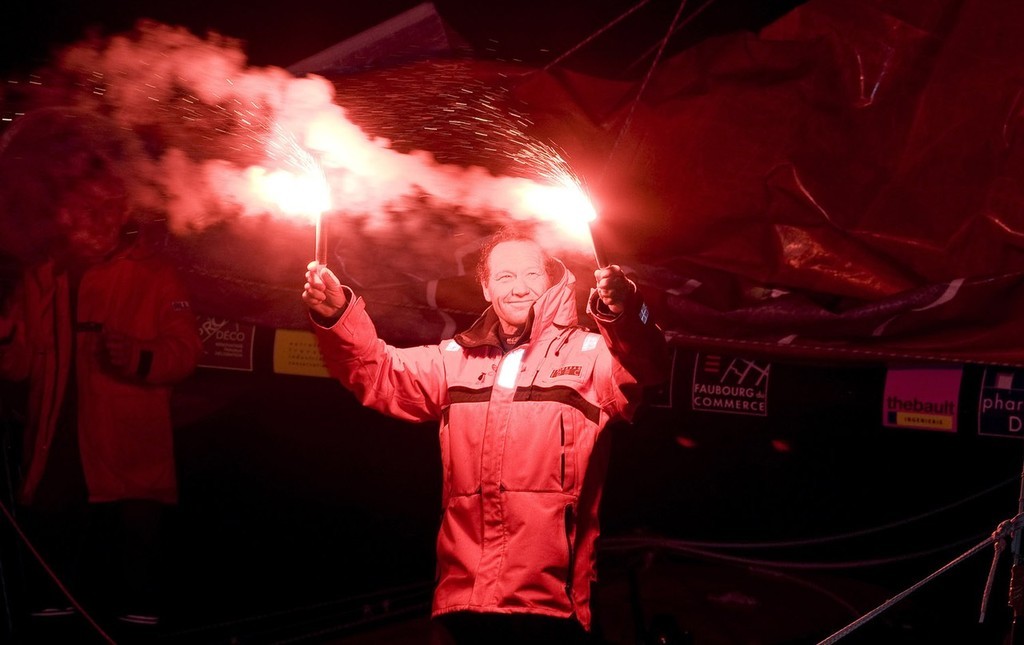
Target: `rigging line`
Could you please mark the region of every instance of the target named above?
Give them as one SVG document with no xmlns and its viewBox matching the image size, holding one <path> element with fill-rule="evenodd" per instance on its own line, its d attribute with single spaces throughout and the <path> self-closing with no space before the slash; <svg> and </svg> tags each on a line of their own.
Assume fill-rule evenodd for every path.
<svg viewBox="0 0 1024 645">
<path fill-rule="evenodd" d="M 24 545 L 41 566 L 54 583 L 71 604 L 107 644 L 114 645 L 115 641 L 106 633 L 89 612 L 87 612 L 52 569 L 25 533 L 11 512 L 4 503 L 0 500 L 0 512 L 7 520 Z"/>
<path fill-rule="evenodd" d="M 900 520 L 877 526 L 834 535 L 785 541 L 771 542 L 726 542 L 684 541 L 687 545 L 695 547 L 704 547 L 720 549 L 739 549 L 780 548 L 821 544 L 868 535 L 909 524 L 952 509 L 967 503 L 1001 488 L 1009 484 L 1021 480 L 1020 474 L 1014 476 L 969 496 L 940 507 L 929 510 Z"/>
<path fill-rule="evenodd" d="M 980 536 L 976 535 L 942 545 L 918 551 L 890 556 L 860 560 L 831 562 L 825 561 L 809 562 L 770 560 L 727 555 L 710 550 L 689 547 L 682 543 L 665 539 L 645 539 L 635 538 L 628 540 L 618 540 L 613 544 L 604 543 L 601 550 L 610 552 L 619 551 L 633 551 L 645 548 L 655 548 L 698 556 L 707 559 L 767 568 L 798 570 L 829 570 L 856 569 L 872 566 L 879 566 L 909 561 L 937 554 L 975 541 Z M 979 546 L 987 546 L 994 542 L 994 538 L 989 538 Z M 976 546 L 972 553 L 980 548 Z"/>
<path fill-rule="evenodd" d="M 688 3 L 688 0 L 680 0 L 679 6 L 666 34 L 661 40 L 658 46 L 658 50 L 637 92 L 630 105 L 630 109 L 619 130 L 607 156 L 604 168 L 598 178 L 598 184 L 601 182 L 622 139 L 629 127 L 641 98 L 655 71 L 663 53 Z"/>
<path fill-rule="evenodd" d="M 859 610 L 853 603 L 845 598 L 837 591 L 832 591 L 822 584 L 816 583 L 802 575 L 773 569 L 754 567 L 747 566 L 745 570 L 759 575 L 777 580 L 781 580 L 793 585 L 799 585 L 831 600 L 848 611 L 854 618 L 859 614 Z"/>
<path fill-rule="evenodd" d="M 433 582 L 421 582 L 382 589 L 377 591 L 276 610 L 263 612 L 186 628 L 166 635 L 178 638 L 191 635 L 212 632 L 226 628 L 252 624 L 271 619 L 277 619 L 313 611 L 333 608 L 336 612 L 353 611 L 347 607 L 353 607 L 361 611 L 360 607 L 387 600 L 399 600 L 414 599 L 433 588 Z"/>
<path fill-rule="evenodd" d="M 697 17 L 705 11 L 710 5 L 714 4 L 717 0 L 705 0 L 705 2 L 696 8 L 692 14 L 675 27 L 674 27 L 668 36 L 674 35 L 678 30 L 682 29 L 688 25 Z M 658 45 L 653 45 L 636 58 L 626 69 L 627 71 L 631 70 L 635 67 L 643 60 L 652 54 L 658 47 Z"/>
<path fill-rule="evenodd" d="M 932 573 L 914 585 L 896 595 L 820 642 L 818 645 L 831 645 L 866 623 L 872 620 L 883 612 L 923 586 L 956 566 L 1000 538 L 994 535 L 973 547 L 942 567 Z"/>
<path fill-rule="evenodd" d="M 579 50 L 640 9 L 649 4 L 651 0 L 641 0 L 641 1 L 613 20 L 550 62 L 543 66 L 542 70 L 546 72 L 551 68 L 566 59 Z"/>
</svg>

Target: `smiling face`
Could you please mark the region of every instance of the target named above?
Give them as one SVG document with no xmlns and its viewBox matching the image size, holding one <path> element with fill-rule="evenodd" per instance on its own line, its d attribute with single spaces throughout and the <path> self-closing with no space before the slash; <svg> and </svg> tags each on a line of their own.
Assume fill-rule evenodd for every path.
<svg viewBox="0 0 1024 645">
<path fill-rule="evenodd" d="M 551 285 L 551 280 L 545 268 L 545 257 L 540 245 L 529 241 L 515 240 L 499 243 L 493 248 L 488 259 L 486 277 L 481 283 L 485 299 L 491 304 L 501 323 L 503 332 L 513 334 L 526 323 L 532 306 Z"/>
</svg>

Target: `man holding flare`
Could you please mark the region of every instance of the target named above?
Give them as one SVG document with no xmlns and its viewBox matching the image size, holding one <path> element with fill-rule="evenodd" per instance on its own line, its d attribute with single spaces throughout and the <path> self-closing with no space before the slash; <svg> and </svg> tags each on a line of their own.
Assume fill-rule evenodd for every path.
<svg viewBox="0 0 1024 645">
<path fill-rule="evenodd" d="M 353 392 L 363 404 L 391 416 L 414 422 L 438 420 L 443 475 L 441 524 L 437 540 L 438 577 L 433 599 L 434 643 L 585 643 L 591 627 L 590 584 L 595 578 L 595 542 L 599 532 L 598 511 L 609 455 L 608 421 L 632 418 L 644 387 L 664 382 L 668 371 L 666 343 L 634 283 L 615 265 L 598 268 L 587 308 L 601 333 L 593 333 L 577 324 L 574 276 L 525 232 L 505 228 L 493 236 L 482 250 L 476 274 L 489 307 L 467 330 L 435 345 L 396 349 L 379 339 L 362 301 L 327 268 L 314 260 L 308 265 L 302 298 L 308 307 L 323 358 L 332 376 Z"/>
</svg>

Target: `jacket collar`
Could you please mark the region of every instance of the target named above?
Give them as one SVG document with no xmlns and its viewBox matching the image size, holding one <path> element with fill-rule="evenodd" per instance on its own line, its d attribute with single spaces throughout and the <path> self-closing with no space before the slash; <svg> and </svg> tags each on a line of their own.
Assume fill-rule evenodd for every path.
<svg viewBox="0 0 1024 645">
<path fill-rule="evenodd" d="M 575 297 L 575 276 L 556 258 L 555 262 L 561 274 L 533 305 L 528 320 L 528 332 L 524 337 L 536 339 L 540 337 L 544 331 L 553 326 L 568 327 L 576 326 L 578 322 L 577 309 Z M 479 318 L 465 331 L 455 335 L 454 340 L 463 347 L 472 348 L 488 345 L 502 347 L 497 333 L 499 322 L 492 306 L 488 307 Z"/>
</svg>

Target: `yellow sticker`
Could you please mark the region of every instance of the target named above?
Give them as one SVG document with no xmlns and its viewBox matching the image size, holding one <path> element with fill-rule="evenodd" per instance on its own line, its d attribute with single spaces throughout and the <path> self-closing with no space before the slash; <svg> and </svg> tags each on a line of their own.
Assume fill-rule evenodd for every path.
<svg viewBox="0 0 1024 645">
<path fill-rule="evenodd" d="M 329 374 L 321 356 L 314 333 L 302 330 L 276 329 L 275 334 L 273 353 L 273 369 L 274 373 L 295 375 L 329 377 Z"/>
</svg>

